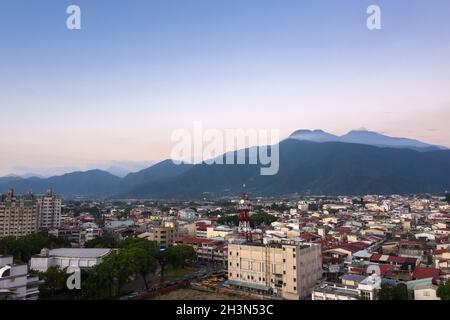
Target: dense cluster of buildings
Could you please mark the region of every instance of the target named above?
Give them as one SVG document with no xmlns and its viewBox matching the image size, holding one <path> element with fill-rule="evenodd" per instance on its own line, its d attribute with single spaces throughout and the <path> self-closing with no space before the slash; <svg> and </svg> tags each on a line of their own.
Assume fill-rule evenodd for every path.
<svg viewBox="0 0 450 320">
<path fill-rule="evenodd" d="M 43 230 L 56 229 L 60 226 L 61 208 L 61 198 L 54 196 L 51 189 L 44 195 L 37 196 L 30 193 L 19 196 L 14 194 L 14 190 L 10 189 L 6 195 L 0 195 L 0 237 L 6 237 L 8 236 L 19 237 L 34 233 Z"/>
<path fill-rule="evenodd" d="M 118 240 L 133 236 L 154 241 L 162 248 L 184 244 L 194 247 L 199 265 L 221 269 L 229 276 L 220 287 L 264 298 L 281 299 L 347 300 L 365 299 L 376 300 L 383 285 L 394 287 L 402 284 L 406 289 L 410 299 L 438 299 L 436 292 L 438 286 L 447 283 L 450 278 L 450 206 L 442 197 L 432 196 L 305 197 L 289 200 L 255 199 L 249 215 L 257 214 L 271 216 L 273 222 L 252 225 L 250 237 L 245 238 L 237 225 L 230 219 L 238 215 L 239 198 L 216 202 L 173 202 L 161 203 L 130 201 L 120 205 L 112 201 L 85 202 L 76 204 L 88 210 L 66 210 L 61 215 L 61 200 L 50 192 L 43 196 L 25 195 L 16 197 L 12 191 L 0 198 L 0 237 L 8 235 L 18 236 L 34 232 L 41 229 L 70 241 L 72 248 L 45 250 L 31 260 L 32 269 L 43 271 L 50 266 L 64 267 L 71 263 L 83 267 L 90 267 L 101 262 L 102 257 L 109 253 L 109 249 L 98 249 L 94 252 L 83 248 L 87 241 L 107 236 Z M 90 207 L 99 209 L 96 215 L 91 212 Z"/>
</svg>

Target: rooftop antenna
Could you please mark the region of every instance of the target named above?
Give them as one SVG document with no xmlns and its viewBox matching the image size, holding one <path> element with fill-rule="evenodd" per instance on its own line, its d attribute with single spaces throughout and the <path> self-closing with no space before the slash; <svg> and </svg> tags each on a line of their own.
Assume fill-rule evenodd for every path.
<svg viewBox="0 0 450 320">
<path fill-rule="evenodd" d="M 251 229 L 250 224 L 249 214 L 250 210 L 249 198 L 247 193 L 244 193 L 242 199 L 240 200 L 239 207 L 239 213 L 238 217 L 239 221 L 239 235 L 248 242 L 252 241 Z"/>
</svg>

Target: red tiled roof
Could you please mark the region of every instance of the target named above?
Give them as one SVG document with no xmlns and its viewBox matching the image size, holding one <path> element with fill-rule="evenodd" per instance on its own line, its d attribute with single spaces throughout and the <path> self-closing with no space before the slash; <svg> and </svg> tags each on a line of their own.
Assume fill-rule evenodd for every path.
<svg viewBox="0 0 450 320">
<path fill-rule="evenodd" d="M 434 249 L 433 251 L 433 255 L 438 255 L 444 253 L 450 253 L 450 249 Z"/>
<path fill-rule="evenodd" d="M 344 244 L 340 244 L 340 245 L 333 248 L 334 249 L 343 249 L 347 251 L 350 251 L 352 254 L 357 252 L 361 250 L 360 247 L 356 246 L 351 245 L 353 244 L 346 243 Z"/>
<path fill-rule="evenodd" d="M 382 264 L 378 264 L 378 268 L 379 266 L 381 276 L 385 276 L 395 270 L 394 266 L 390 265 Z M 367 270 L 366 268 L 366 272 L 367 274 Z"/>
<path fill-rule="evenodd" d="M 199 238 L 187 237 L 183 237 L 175 240 L 176 243 L 188 244 L 195 245 L 199 245 L 203 243 L 210 243 L 216 241 L 212 239 Z"/>
<path fill-rule="evenodd" d="M 207 229 L 210 225 L 208 225 L 203 223 L 199 223 L 196 225 L 196 229 L 199 230 L 206 231 Z"/>
<path fill-rule="evenodd" d="M 417 267 L 413 270 L 412 277 L 414 280 L 417 279 L 433 278 L 433 281 L 435 281 L 439 279 L 440 275 L 440 270 L 435 268 Z"/>
<path fill-rule="evenodd" d="M 397 256 L 391 256 L 385 255 L 383 256 L 387 256 L 387 259 L 385 260 L 380 260 L 383 255 L 381 254 L 377 253 L 373 253 L 370 259 L 370 261 L 375 262 L 388 262 L 400 264 L 407 264 L 405 263 L 415 264 L 417 260 L 416 258 L 403 257 Z"/>
<path fill-rule="evenodd" d="M 370 246 L 370 244 L 363 242 L 350 242 L 349 244 L 352 246 L 359 248 L 361 250 Z"/>
<path fill-rule="evenodd" d="M 316 240 L 314 239 L 318 239 L 322 238 L 318 235 L 313 233 L 305 232 L 307 233 L 303 233 L 299 235 L 299 238 L 301 238 L 307 241 Z"/>
</svg>

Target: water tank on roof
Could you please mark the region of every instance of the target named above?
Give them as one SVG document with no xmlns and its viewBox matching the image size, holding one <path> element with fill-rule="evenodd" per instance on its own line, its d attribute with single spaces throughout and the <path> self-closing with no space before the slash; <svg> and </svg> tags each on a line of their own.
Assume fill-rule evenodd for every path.
<svg viewBox="0 0 450 320">
<path fill-rule="evenodd" d="M 49 257 L 49 252 L 50 250 L 46 248 L 43 248 L 40 253 L 40 256 L 45 257 Z"/>
</svg>

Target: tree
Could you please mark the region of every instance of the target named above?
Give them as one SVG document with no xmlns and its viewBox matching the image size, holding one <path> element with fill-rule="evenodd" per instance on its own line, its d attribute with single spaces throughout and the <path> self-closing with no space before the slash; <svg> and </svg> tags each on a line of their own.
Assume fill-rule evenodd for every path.
<svg viewBox="0 0 450 320">
<path fill-rule="evenodd" d="M 82 290 L 83 297 L 90 299 L 99 299 L 110 298 L 119 295 L 124 285 L 137 276 L 141 276 L 143 278 L 145 285 L 148 291 L 148 286 L 147 277 L 149 273 L 155 273 L 157 265 L 157 257 L 159 253 L 159 249 L 154 242 L 145 239 L 129 238 L 118 243 L 119 249 L 112 252 L 103 259 L 102 263 L 97 265 L 87 273 Z"/>
<path fill-rule="evenodd" d="M 154 250 L 152 254 L 157 261 L 160 267 L 160 281 L 163 282 L 164 280 L 165 269 L 168 263 L 168 251 L 165 249 L 157 249 L 159 250 Z"/>
<path fill-rule="evenodd" d="M 149 273 L 155 273 L 157 267 L 157 263 L 156 259 L 152 255 L 152 251 L 147 250 L 143 247 L 136 246 L 132 247 L 127 251 L 131 260 L 131 267 L 134 273 L 142 276 L 147 292 L 149 288 L 148 285 L 147 277 Z"/>
<path fill-rule="evenodd" d="M 41 272 L 38 274 L 39 278 L 44 281 L 39 288 L 41 297 L 53 297 L 57 291 L 65 289 L 67 278 L 68 278 L 67 269 L 60 269 L 57 267 L 53 266 L 48 268 L 46 272 Z"/>
<path fill-rule="evenodd" d="M 386 284 L 382 284 L 380 289 L 378 291 L 378 299 L 381 300 L 392 300 L 392 286 Z"/>
<path fill-rule="evenodd" d="M 235 213 L 234 215 L 225 215 L 221 217 L 218 219 L 218 223 L 224 225 L 232 225 L 236 226 L 239 224 L 238 217 Z"/>
<path fill-rule="evenodd" d="M 171 266 L 176 269 L 186 267 L 187 264 L 195 259 L 196 255 L 195 251 L 192 246 L 186 245 L 178 245 L 173 247 L 169 248 L 168 253 L 168 261 Z"/>
<path fill-rule="evenodd" d="M 404 283 L 400 283 L 393 287 L 392 296 L 392 300 L 408 300 L 408 292 L 407 285 Z"/>
<path fill-rule="evenodd" d="M 86 242 L 84 246 L 86 248 L 113 248 L 117 247 L 117 243 L 115 239 L 113 237 L 107 236 L 105 237 L 103 237 L 95 238 Z"/>
<path fill-rule="evenodd" d="M 28 262 L 32 256 L 39 253 L 42 248 L 49 248 L 49 249 L 65 247 L 70 246 L 70 244 L 67 240 L 55 237 L 56 236 L 40 233 L 32 234 L 22 237 L 18 238 L 10 237 L 0 238 L 0 254 L 7 255 L 13 255 L 15 259 L 24 263 Z"/>
<path fill-rule="evenodd" d="M 382 284 L 380 289 L 378 292 L 378 299 L 381 300 L 408 300 L 408 292 L 406 284 L 402 283 L 400 283 L 395 286 L 388 285 L 386 284 Z"/>
<path fill-rule="evenodd" d="M 277 218 L 274 216 L 270 214 L 264 213 L 258 213 L 250 216 L 250 222 L 253 227 L 256 227 L 262 225 L 269 225 L 273 222 L 277 221 Z"/>
<path fill-rule="evenodd" d="M 440 285 L 437 290 L 437 296 L 442 300 L 450 300 L 450 281 L 446 283 L 448 284 L 442 285 Z"/>
</svg>

